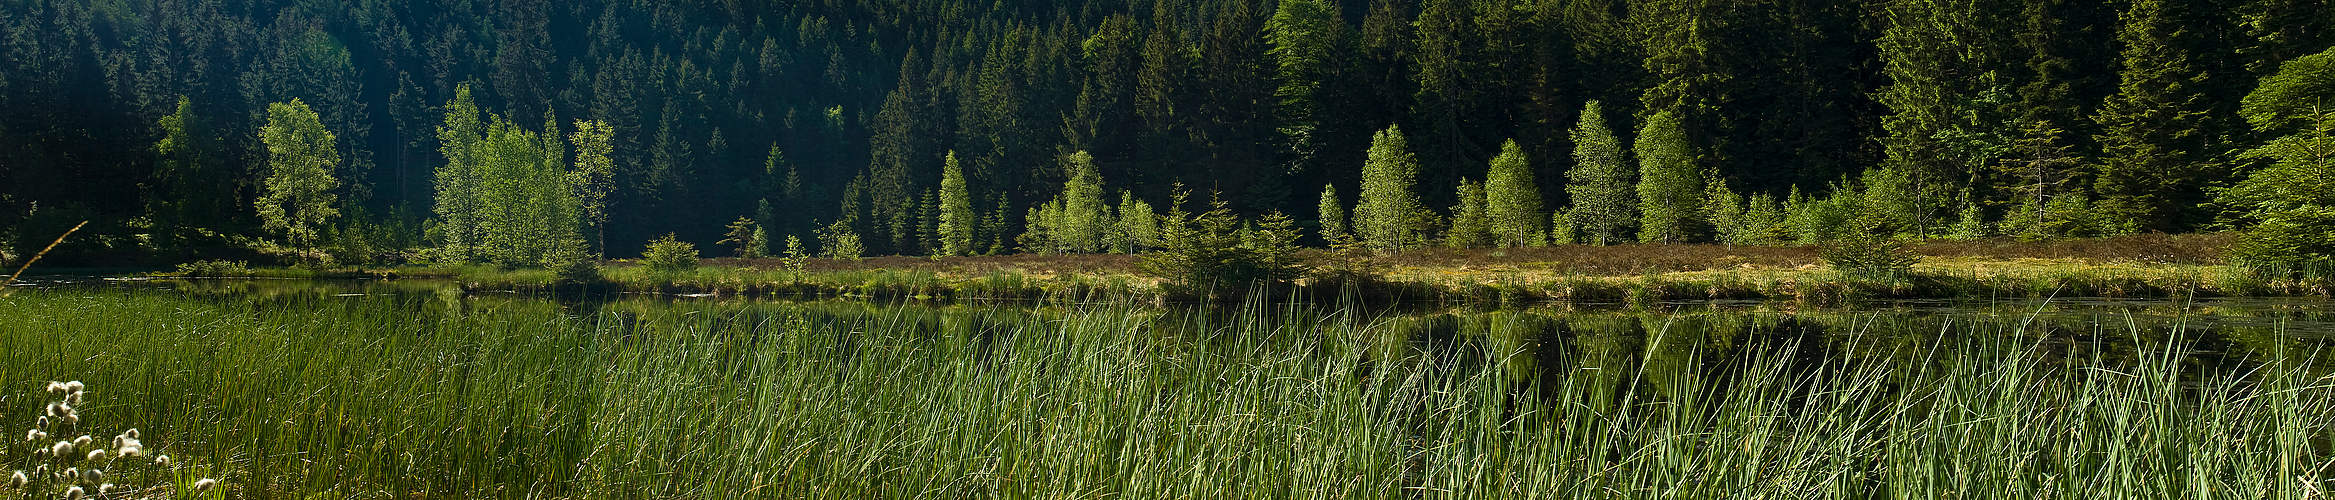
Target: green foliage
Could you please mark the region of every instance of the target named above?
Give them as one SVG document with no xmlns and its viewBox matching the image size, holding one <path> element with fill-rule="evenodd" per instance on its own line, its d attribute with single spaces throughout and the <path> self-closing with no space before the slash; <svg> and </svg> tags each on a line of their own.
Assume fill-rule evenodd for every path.
<svg viewBox="0 0 2335 500">
<path fill-rule="evenodd" d="M 829 259 L 859 261 L 863 256 L 865 251 L 859 235 L 852 227 L 849 220 L 839 219 L 819 230 L 817 236 L 820 244 L 822 256 Z"/>
<path fill-rule="evenodd" d="M 1912 253 L 1902 241 L 1870 233 L 1860 233 L 1852 236 L 1836 240 L 1822 249 L 1821 257 L 1831 268 L 1855 279 L 1887 281 L 1902 279 L 1910 274 L 1912 266 L 1919 262 L 1919 256 Z"/>
<path fill-rule="evenodd" d="M 955 152 L 951 151 L 945 156 L 943 174 L 939 192 L 940 202 L 939 218 L 940 248 L 939 254 L 949 256 L 969 255 L 974 253 L 974 234 L 978 217 L 973 207 L 963 171 Z"/>
<path fill-rule="evenodd" d="M 2094 183 L 2095 203 L 2103 228 L 2113 235 L 2149 231 L 2177 232 L 2192 227 L 2203 203 L 2206 174 L 2220 168 L 2212 164 L 2221 133 L 2210 105 L 2203 94 L 2211 83 L 2200 66 L 2207 56 L 2197 52 L 2194 25 L 2204 18 L 2190 17 L 2187 5 L 2166 0 L 2133 0 L 2123 13 L 2117 39 L 2122 48 L 2118 91 L 2103 103 L 2094 119 L 2101 125 L 2100 144 L 2103 157 Z"/>
<path fill-rule="evenodd" d="M 1291 0 L 1278 3 L 1274 13 L 1264 26 L 1264 37 L 1268 46 L 1267 53 L 1273 60 L 1273 73 L 1279 85 L 1274 89 L 1276 128 L 1292 160 L 1290 171 L 1306 171 L 1318 153 L 1323 141 L 1323 116 L 1330 103 L 1322 102 L 1324 88 L 1337 71 L 1336 51 L 1340 50 L 1344 26 L 1333 6 L 1322 0 Z"/>
<path fill-rule="evenodd" d="M 1120 204 L 1117 209 L 1116 220 L 1117 224 L 1111 232 L 1112 248 L 1118 252 L 1131 254 L 1160 246 L 1160 233 L 1158 217 L 1148 203 L 1134 197 L 1132 191 L 1122 191 Z"/>
<path fill-rule="evenodd" d="M 1103 200 L 1102 180 L 1091 155 L 1082 151 L 1068 154 L 1062 158 L 1062 164 L 1070 176 L 1063 186 L 1062 194 L 1039 210 L 1031 219 L 1032 226 L 1043 226 L 1037 241 L 1050 252 L 1069 253 L 1090 253 L 1104 250 L 1105 236 L 1112 224 L 1110 208 Z M 1030 236 L 1025 235 L 1025 245 L 1029 245 Z"/>
<path fill-rule="evenodd" d="M 2224 218 L 2247 227 L 2232 255 L 2237 260 L 2257 265 L 2324 272 L 2335 265 L 2335 92 L 2324 89 L 2335 84 L 2335 48 L 2289 63 L 2247 98 L 2247 118 L 2265 131 L 2286 131 L 2262 146 L 2244 153 L 2246 159 L 2266 161 L 2271 164 L 2220 194 L 2219 202 L 2229 213 Z M 2316 88 L 2316 95 L 2304 88 Z"/>
<path fill-rule="evenodd" d="M 329 222 L 340 214 L 333 191 L 342 184 L 333 174 L 341 162 L 335 135 L 324 128 L 316 113 L 297 98 L 290 102 L 271 104 L 268 109 L 268 120 L 260 135 L 268 150 L 265 179 L 261 195 L 255 204 L 264 228 L 296 246 L 312 246 L 318 243 Z"/>
<path fill-rule="evenodd" d="M 1503 144 L 1501 153 L 1492 160 L 1484 186 L 1490 230 L 1497 237 L 1499 245 L 1511 247 L 1538 246 L 1543 244 L 1545 237 L 1544 226 L 1549 220 L 1543 210 L 1539 187 L 1531 164 L 1521 147 L 1512 139 Z"/>
<path fill-rule="evenodd" d="M 1785 224 L 1796 241 L 1806 244 L 1830 242 L 1850 234 L 1853 222 L 1859 218 L 1863 196 L 1845 186 L 1835 186 L 1830 195 L 1820 198 L 1803 197 L 1796 188 L 1791 194 L 1787 205 Z"/>
<path fill-rule="evenodd" d="M 1948 236 L 1957 239 L 1975 239 L 1987 237 L 1993 235 L 1993 228 L 1986 222 L 1984 209 L 1972 203 L 1966 202 L 1959 212 L 1956 223 L 1950 228 Z"/>
<path fill-rule="evenodd" d="M 1704 200 L 1703 212 L 1708 217 L 1707 223 L 1713 230 L 1716 240 L 1727 245 L 1750 245 L 1759 229 L 1748 224 L 1745 215 L 1748 207 L 1744 198 L 1739 194 L 1728 188 L 1725 179 L 1715 179 L 1709 185 Z"/>
<path fill-rule="evenodd" d="M 1566 211 L 1559 209 L 1552 213 L 1549 237 L 1549 245 L 1561 245 L 1572 244 L 1580 242 L 1579 232 L 1572 218 Z"/>
<path fill-rule="evenodd" d="M 446 104 L 444 122 L 436 129 L 441 155 L 446 163 L 439 166 L 434 175 L 436 232 L 441 242 L 440 253 L 443 258 L 457 262 L 468 262 L 477 258 L 484 239 L 480 219 L 483 214 L 480 169 L 480 145 L 485 135 L 485 123 L 473 100 L 470 85 L 464 84 L 457 87 L 454 98 Z"/>
<path fill-rule="evenodd" d="M 1351 235 L 1348 231 L 1346 211 L 1342 202 L 1332 184 L 1325 184 L 1317 205 L 1319 225 L 1319 235 L 1325 244 L 1333 246 L 1351 239 Z"/>
<path fill-rule="evenodd" d="M 1457 205 L 1452 208 L 1452 217 L 1445 235 L 1445 245 L 1454 248 L 1478 248 L 1488 246 L 1493 242 L 1492 223 L 1487 213 L 1485 191 L 1482 184 L 1463 178 L 1456 189 Z"/>
<path fill-rule="evenodd" d="M 1638 186 L 1640 241 L 1675 243 L 1695 241 L 1702 232 L 1704 186 L 1703 169 L 1696 164 L 1695 156 L 1677 116 L 1666 111 L 1650 116 L 1640 132 L 1634 148 L 1640 163 Z"/>
<path fill-rule="evenodd" d="M 568 174 L 568 182 L 572 189 L 580 216 L 592 231 L 594 239 L 594 255 L 605 255 L 605 233 L 610 220 L 609 207 L 610 197 L 614 190 L 615 163 L 612 157 L 614 130 L 608 123 L 594 120 L 577 120 L 575 124 L 576 129 L 569 137 L 575 152 L 574 168 Z"/>
<path fill-rule="evenodd" d="M 193 262 L 181 263 L 176 267 L 175 274 L 184 277 L 243 277 L 252 275 L 252 270 L 247 262 L 223 260 L 202 260 Z"/>
<path fill-rule="evenodd" d="M 1360 199 L 1354 212 L 1353 222 L 1357 236 L 1366 245 L 1381 252 L 1392 252 L 1414 247 L 1423 241 L 1421 215 L 1426 211 L 1413 190 L 1419 166 L 1416 157 L 1410 150 L 1399 126 L 1390 126 L 1375 135 L 1364 166 Z"/>
<path fill-rule="evenodd" d="M 1214 201 L 1211 210 L 1189 214 L 1182 210 L 1184 194 L 1178 191 L 1173 207 L 1161 219 L 1164 250 L 1144 257 L 1140 267 L 1145 274 L 1162 279 L 1168 294 L 1186 297 L 1239 297 L 1254 287 L 1271 288 L 1286 284 L 1302 276 L 1307 268 L 1297 255 L 1299 233 L 1293 220 L 1279 213 L 1271 213 L 1252 225 L 1244 225 L 1222 200 Z"/>
<path fill-rule="evenodd" d="M 716 242 L 717 245 L 732 246 L 735 257 L 744 258 L 756 258 L 763 257 L 762 250 L 767 247 L 767 242 L 762 239 L 766 236 L 759 233 L 760 227 L 754 220 L 746 217 L 741 216 L 726 226 L 724 238 Z"/>
<path fill-rule="evenodd" d="M 1578 230 L 1587 244 L 1605 245 L 1626 241 L 1629 231 L 1638 224 L 1637 195 L 1634 186 L 1634 172 L 1625 161 L 1622 146 L 1608 127 L 1598 101 L 1591 101 L 1585 106 L 1579 124 L 1572 131 L 1574 165 L 1567 173 L 1567 192 L 1571 198 L 1570 225 Z"/>
<path fill-rule="evenodd" d="M 785 240 L 787 245 L 781 255 L 782 265 L 785 270 L 796 272 L 801 272 L 807 269 L 810 256 L 799 237 L 792 235 L 788 235 Z"/>
<path fill-rule="evenodd" d="M 189 98 L 180 96 L 173 112 L 156 121 L 162 137 L 154 144 L 155 164 L 152 183 L 145 189 L 146 204 L 145 213 L 161 236 L 171 239 L 170 243 L 200 228 L 224 229 L 233 195 L 232 191 L 216 189 L 215 182 L 225 174 L 216 169 L 221 148 L 214 130 L 198 117 Z"/>
<path fill-rule="evenodd" d="M 647 243 L 643 251 L 642 264 L 653 273 L 668 276 L 693 270 L 699 265 L 700 254 L 693 244 L 678 240 L 675 234 L 669 233 Z"/>
</svg>

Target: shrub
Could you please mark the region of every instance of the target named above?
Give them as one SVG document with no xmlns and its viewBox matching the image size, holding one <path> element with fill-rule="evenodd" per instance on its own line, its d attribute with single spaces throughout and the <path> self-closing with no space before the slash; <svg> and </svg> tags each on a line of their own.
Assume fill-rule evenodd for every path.
<svg viewBox="0 0 2335 500">
<path fill-rule="evenodd" d="M 1162 221 L 1163 251 L 1145 257 L 1139 267 L 1145 274 L 1163 279 L 1167 293 L 1174 296 L 1206 297 L 1231 289 L 1235 296 L 1253 286 L 1272 287 L 1282 286 L 1303 275 L 1306 269 L 1296 255 L 1298 232 L 1292 220 L 1277 212 L 1266 215 L 1254 225 L 1244 226 L 1222 200 L 1215 201 L 1211 210 L 1196 214 L 1185 214 L 1181 209 L 1183 195 L 1179 192 L 1176 207 Z"/>
<path fill-rule="evenodd" d="M 239 277 L 250 276 L 252 272 L 247 263 L 240 261 L 214 260 L 199 261 L 184 263 L 177 266 L 176 274 L 183 277 Z"/>
<path fill-rule="evenodd" d="M 817 237 L 820 243 L 822 256 L 830 259 L 859 261 L 865 251 L 859 237 L 846 219 L 839 219 L 818 231 Z"/>
<path fill-rule="evenodd" d="M 585 251 L 581 245 L 559 245 L 548 251 L 544 258 L 546 268 L 553 272 L 557 283 L 586 283 L 599 280 L 598 266 L 596 261 L 589 252 Z M 694 266 L 694 257 L 691 262 Z"/>
<path fill-rule="evenodd" d="M 1904 242 L 1868 233 L 1840 239 L 1822 249 L 1821 256 L 1830 267 L 1854 278 L 1888 280 L 1907 275 L 1919 258 L 1908 250 Z"/>
<path fill-rule="evenodd" d="M 2308 206 L 2267 214 L 2260 223 L 2242 233 L 2239 242 L 2231 249 L 2233 260 L 2273 275 L 2290 275 L 2335 269 L 2335 208 Z"/>
<path fill-rule="evenodd" d="M 677 240 L 676 235 L 669 233 L 648 243 L 643 253 L 643 263 L 652 273 L 665 274 L 678 273 L 695 269 L 699 262 L 699 253 L 693 244 Z"/>
</svg>

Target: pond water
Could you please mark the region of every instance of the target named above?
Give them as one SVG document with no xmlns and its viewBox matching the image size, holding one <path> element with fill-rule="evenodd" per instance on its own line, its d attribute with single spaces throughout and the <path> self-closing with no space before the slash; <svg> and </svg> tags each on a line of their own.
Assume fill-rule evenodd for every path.
<svg viewBox="0 0 2335 500">
<path fill-rule="evenodd" d="M 1851 309 L 1798 309 L 1754 302 L 1671 303 L 1658 308 L 1366 309 L 1289 305 L 1183 308 L 1114 304 L 779 302 L 641 295 L 578 298 L 466 293 L 443 281 L 126 280 L 37 280 L 0 303 L 0 425 L 35 417 L 34 391 L 44 380 L 84 379 L 108 400 L 85 406 L 113 426 L 138 426 L 196 470 L 253 497 L 328 490 L 354 496 L 659 497 L 817 496 L 1670 497 L 2151 497 L 2206 493 L 2244 497 L 2303 497 L 2335 484 L 2335 392 L 2322 351 L 2335 336 L 2335 311 L 2315 299 L 2148 301 L 2082 299 L 1878 303 Z M 38 459 L 9 453 L 0 466 L 36 467 Z"/>
</svg>

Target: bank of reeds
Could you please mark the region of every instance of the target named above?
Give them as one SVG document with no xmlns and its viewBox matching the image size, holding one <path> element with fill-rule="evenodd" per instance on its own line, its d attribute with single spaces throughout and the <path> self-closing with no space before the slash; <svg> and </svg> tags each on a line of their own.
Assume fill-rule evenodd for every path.
<svg viewBox="0 0 2335 500">
<path fill-rule="evenodd" d="M 231 496 L 849 498 L 949 497 L 1338 498 L 2312 498 L 2330 486 L 2335 386 L 2314 368 L 2312 352 L 2281 352 L 2260 363 L 2227 363 L 2194 351 L 2184 332 L 2101 324 L 2088 338 L 2138 339 L 2121 349 L 2066 349 L 2066 339 L 2028 331 L 2018 319 L 1954 321 L 1946 331 L 1839 331 L 1817 336 L 1786 323 L 1720 326 L 1663 316 L 1497 313 L 1438 321 L 1449 328 L 1292 306 L 1175 313 L 1117 307 L 1053 309 L 881 307 L 864 303 L 797 304 L 692 302 L 571 309 L 546 301 L 451 297 L 199 301 L 160 293 L 21 293 L 0 304 L 0 398 L 38 392 L 40 381 L 74 376 L 108 391 L 92 411 L 144 425 L 153 445 L 216 473 Z M 26 420 L 24 405 L 0 404 L 0 423 Z"/>
</svg>

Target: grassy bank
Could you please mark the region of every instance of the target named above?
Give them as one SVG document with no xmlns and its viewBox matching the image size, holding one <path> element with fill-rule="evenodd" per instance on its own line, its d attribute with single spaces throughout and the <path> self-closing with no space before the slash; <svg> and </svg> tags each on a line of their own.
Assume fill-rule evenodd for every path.
<svg viewBox="0 0 2335 500">
<path fill-rule="evenodd" d="M 2228 237 L 2208 234 L 2029 242 L 2010 240 L 1938 241 L 1912 247 L 1924 259 L 1907 274 L 1879 278 L 1844 274 L 1825 267 L 1815 247 L 1729 247 L 1713 245 L 1568 246 L 1498 250 L 1433 249 L 1390 255 L 1342 255 L 1313 250 L 1309 259 L 1325 267 L 1367 270 L 1360 274 L 1319 273 L 1296 284 L 1295 296 L 1326 303 L 1357 296 L 1371 303 L 1502 305 L 1588 303 L 1646 306 L 1668 301 L 1763 300 L 1822 306 L 1891 299 L 1979 299 L 2073 297 L 2164 298 L 2330 295 L 2330 281 L 2321 277 L 2275 277 L 2221 261 Z M 605 263 L 591 283 L 563 283 L 550 271 L 485 267 L 334 270 L 247 269 L 243 275 L 263 277 L 453 277 L 468 291 L 648 293 L 802 299 L 845 298 L 948 301 L 1159 302 L 1203 299 L 1165 293 L 1157 279 L 1139 273 L 1136 257 L 1123 255 L 1012 255 L 1008 256 L 936 258 L 886 257 L 858 261 L 814 259 L 795 269 L 773 259 L 713 259 L 693 270 L 658 273 L 626 261 Z M 183 276 L 236 276 L 234 270 L 197 269 Z"/>
<path fill-rule="evenodd" d="M 903 308 L 856 304 L 702 303 L 572 310 L 551 302 L 458 297 L 292 301 L 196 301 L 163 294 L 34 292 L 0 300 L 0 422 L 14 429 L 39 411 L 23 397 L 46 380 L 87 380 L 94 396 L 84 413 L 145 430 L 146 443 L 221 479 L 231 497 L 327 492 L 352 497 L 934 497 L 1355 498 L 1480 497 L 1783 498 L 2305 498 L 2329 484 L 2335 391 L 2300 353 L 2277 352 L 2265 363 L 2230 364 L 2199 356 L 2177 330 L 2104 330 L 2140 342 L 2121 349 L 2070 349 L 2011 318 L 1952 322 L 1954 332 L 1849 330 L 1816 337 L 1792 322 L 1723 323 L 1609 314 L 1581 318 L 1498 312 L 1452 320 L 1376 321 L 1341 312 L 1294 309 L 1184 315 L 1122 308 Z"/>
</svg>

